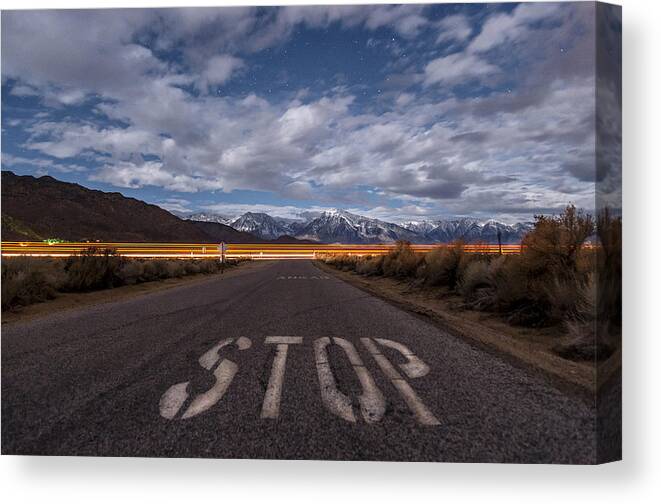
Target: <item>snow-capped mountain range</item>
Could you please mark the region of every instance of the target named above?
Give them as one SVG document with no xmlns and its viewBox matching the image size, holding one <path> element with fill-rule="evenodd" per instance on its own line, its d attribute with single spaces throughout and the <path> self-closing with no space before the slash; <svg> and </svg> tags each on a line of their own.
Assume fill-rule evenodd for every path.
<svg viewBox="0 0 661 504">
<path fill-rule="evenodd" d="M 185 219 L 226 224 L 237 230 L 247 232 L 264 239 L 274 239 L 285 235 L 308 240 L 314 240 L 326 243 L 345 243 L 356 244 L 391 243 L 401 239 L 415 243 L 447 243 L 460 240 L 470 243 L 482 242 L 487 243 L 497 243 L 499 231 L 503 244 L 520 242 L 524 234 L 532 228 L 532 223 L 527 222 L 510 225 L 494 220 L 484 222 L 466 218 L 451 220 L 430 220 L 412 221 L 396 224 L 351 213 L 344 210 L 333 209 L 322 212 L 317 216 L 297 220 L 274 217 L 265 213 L 249 212 L 234 218 L 227 216 L 205 213 L 197 213 L 184 216 Z"/>
<path fill-rule="evenodd" d="M 213 222 L 228 225 L 236 218 L 234 217 L 217 214 L 200 212 L 201 213 L 185 214 L 177 214 L 181 217 L 186 220 L 190 220 L 206 222 Z"/>
<path fill-rule="evenodd" d="M 498 235 L 500 231 L 501 242 L 505 244 L 512 243 L 519 243 L 524 235 L 533 227 L 533 223 L 527 222 L 510 225 L 492 219 L 485 222 L 464 218 L 455 220 L 439 221 L 415 221 L 403 223 L 402 226 L 415 232 L 420 236 L 424 237 L 424 242 L 437 243 L 446 243 L 458 240 L 462 240 L 467 243 L 483 242 L 488 243 L 498 243 Z"/>
<path fill-rule="evenodd" d="M 247 212 L 227 224 L 235 229 L 253 234 L 265 239 L 274 239 L 284 235 L 292 235 L 291 229 L 283 222 L 265 213 L 259 213 Z"/>
</svg>

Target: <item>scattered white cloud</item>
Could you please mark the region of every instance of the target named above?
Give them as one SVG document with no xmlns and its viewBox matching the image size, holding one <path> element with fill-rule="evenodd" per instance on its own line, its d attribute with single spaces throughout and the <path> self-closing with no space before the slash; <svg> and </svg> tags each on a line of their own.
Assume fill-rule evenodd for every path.
<svg viewBox="0 0 661 504">
<path fill-rule="evenodd" d="M 194 177 L 189 175 L 177 174 L 165 170 L 163 164 L 158 161 L 140 161 L 136 162 L 126 161 L 119 161 L 104 166 L 90 176 L 90 180 L 105 182 L 120 187 L 138 189 L 147 186 L 157 186 L 168 190 L 180 192 L 196 192 L 202 190 L 222 189 L 221 185 L 207 178 Z"/>
<path fill-rule="evenodd" d="M 488 51 L 506 42 L 513 42 L 523 40 L 531 30 L 530 25 L 541 20 L 548 22 L 554 20 L 558 14 L 567 13 L 559 3 L 523 3 L 519 5 L 509 14 L 502 13 L 491 16 L 484 24 L 480 33 L 471 42 L 468 47 L 468 51 L 475 52 L 483 52 Z"/>
<path fill-rule="evenodd" d="M 6 153 L 2 153 L 2 168 L 10 168 L 25 167 L 38 169 L 40 174 L 46 174 L 50 171 L 62 173 L 67 173 L 78 172 L 80 173 L 88 171 L 85 167 L 79 164 L 71 163 L 65 163 L 57 162 L 51 159 L 45 158 L 28 158 L 20 156 L 16 156 Z"/>
<path fill-rule="evenodd" d="M 247 212 L 260 213 L 266 213 L 274 217 L 290 219 L 302 219 L 303 215 L 310 213 L 319 213 L 329 209 L 326 207 L 313 205 L 308 207 L 288 205 L 272 205 L 256 203 L 252 204 L 228 203 L 215 203 L 217 204 L 203 205 L 200 208 L 205 211 L 226 216 L 235 217 L 243 214 Z"/>
<path fill-rule="evenodd" d="M 498 67 L 475 55 L 459 52 L 435 59 L 428 63 L 425 68 L 425 77 L 424 81 L 426 85 L 437 84 L 447 84 L 452 85 L 476 79 L 481 79 L 492 76 L 500 71 Z"/>
<path fill-rule="evenodd" d="M 228 81 L 237 70 L 241 69 L 244 65 L 243 61 L 239 58 L 229 55 L 217 55 L 219 56 L 214 56 L 208 60 L 207 65 L 201 76 L 201 87 L 207 89 L 212 86 L 217 85 L 221 85 Z"/>
<path fill-rule="evenodd" d="M 220 204 L 204 206 L 206 210 L 232 214 L 253 209 L 291 218 L 302 211 L 319 211 L 335 203 L 382 219 L 399 211 L 404 216 L 438 215 L 439 209 L 457 215 L 470 208 L 477 212 L 513 215 L 572 201 L 589 207 L 595 188 L 588 180 L 595 145 L 588 140 L 594 122 L 590 6 L 522 3 L 510 13 L 492 14 L 481 27 L 460 13 L 431 24 L 423 6 L 368 6 L 291 7 L 260 16 L 254 8 L 212 9 L 8 12 L 2 16 L 3 78 L 16 79 L 9 92 L 14 96 L 38 96 L 46 107 L 21 126 L 28 137 L 20 146 L 41 157 L 31 165 L 47 170 L 63 170 L 79 165 L 81 156 L 96 162 L 88 178 L 126 188 L 156 187 L 183 193 L 244 190 L 265 191 L 284 199 L 301 201 L 301 206 Z M 374 31 L 387 26 L 413 46 L 424 30 L 433 41 L 450 43 L 452 54 L 426 52 L 397 71 L 405 76 L 378 105 L 359 105 L 359 89 L 351 86 L 292 89 L 287 98 L 276 100 L 255 93 L 239 99 L 207 93 L 211 88 L 228 84 L 238 73 L 251 71 L 250 53 L 284 42 L 299 25 L 327 29 L 332 23 Z M 49 112 L 91 101 L 94 96 L 97 121 L 69 116 L 55 120 Z M 487 89 L 479 95 L 459 96 L 453 88 L 478 83 Z M 157 55 L 175 47 L 182 52 L 182 62 L 175 64 Z M 190 207 L 186 200 L 164 202 L 174 210 Z M 504 78 L 517 81 L 514 90 L 498 87 Z M 517 59 L 521 72 L 514 75 L 505 63 Z M 149 44 L 138 41 L 146 32 L 158 34 Z M 22 162 L 3 155 L 3 166 Z M 495 53 L 506 45 L 506 57 Z M 555 53 L 561 42 L 566 51 Z"/>
<path fill-rule="evenodd" d="M 186 214 L 193 213 L 193 209 L 190 201 L 180 198 L 168 198 L 156 201 L 154 204 L 170 212 L 178 214 Z"/>
<path fill-rule="evenodd" d="M 439 21 L 437 25 L 439 32 L 436 41 L 437 43 L 448 42 L 463 42 L 471 36 L 473 30 L 467 17 L 461 14 L 457 14 L 444 17 Z"/>
</svg>

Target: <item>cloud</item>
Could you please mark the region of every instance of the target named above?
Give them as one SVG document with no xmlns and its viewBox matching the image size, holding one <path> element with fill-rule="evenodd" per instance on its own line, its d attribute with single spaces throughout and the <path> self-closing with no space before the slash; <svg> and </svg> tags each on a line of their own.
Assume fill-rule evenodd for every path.
<svg viewBox="0 0 661 504">
<path fill-rule="evenodd" d="M 131 39 L 137 27 L 149 19 L 150 13 L 144 10 L 90 10 L 84 11 L 60 10 L 56 11 L 8 11 L 2 16 L 3 76 L 20 78 L 24 84 L 37 89 L 50 89 L 55 86 L 69 93 L 78 93 L 96 90 L 115 96 L 121 93 L 129 93 L 147 80 L 147 74 L 164 70 L 167 66 L 157 59 L 148 48 L 126 41 Z"/>
<path fill-rule="evenodd" d="M 397 96 L 397 97 L 395 101 L 396 105 L 401 107 L 405 107 L 411 103 L 415 100 L 415 96 L 413 94 L 409 93 L 402 93 Z"/>
<path fill-rule="evenodd" d="M 296 102 L 286 110 L 278 120 L 279 131 L 282 139 L 285 143 L 293 143 L 302 141 L 319 139 L 328 132 L 328 126 L 335 120 L 346 114 L 348 107 L 353 101 L 353 96 L 342 96 L 331 99 L 325 97 L 313 103 L 303 104 Z"/>
<path fill-rule="evenodd" d="M 311 183 L 306 181 L 294 181 L 284 186 L 281 192 L 284 197 L 302 200 L 312 200 L 314 197 L 314 189 Z"/>
<path fill-rule="evenodd" d="M 403 37 L 414 38 L 429 22 L 424 15 L 425 5 L 330 5 L 326 6 L 289 6 L 272 9 L 248 8 L 191 8 L 142 11 L 155 14 L 152 23 L 159 27 L 157 44 L 165 48 L 183 44 L 187 59 L 199 67 L 204 61 L 214 54 L 222 53 L 255 52 L 276 46 L 289 39 L 299 25 L 311 28 L 326 28 L 335 23 L 347 28 L 361 27 L 373 31 L 387 26 Z"/>
<path fill-rule="evenodd" d="M 475 55 L 459 52 L 435 59 L 430 62 L 425 66 L 424 73 L 425 73 L 424 82 L 426 85 L 439 84 L 447 84 L 451 85 L 465 82 L 468 80 L 479 80 L 488 76 L 492 76 L 499 72 L 499 68 Z"/>
<path fill-rule="evenodd" d="M 83 172 L 87 171 L 85 167 L 74 163 L 63 163 L 57 162 L 51 159 L 43 158 L 29 158 L 18 156 L 2 152 L 2 168 L 27 167 L 38 169 L 40 173 L 45 174 L 52 170 L 61 173 Z"/>
<path fill-rule="evenodd" d="M 290 205 L 245 204 L 237 203 L 217 203 L 213 204 L 200 206 L 203 210 L 221 215 L 225 215 L 233 217 L 241 215 L 247 212 L 262 213 L 266 213 L 274 217 L 290 219 L 302 219 L 311 215 L 316 216 L 328 208 L 327 207 L 317 206 L 301 207 Z"/>
<path fill-rule="evenodd" d="M 563 10 L 559 3 L 523 3 L 516 7 L 511 14 L 495 14 L 486 20 L 479 35 L 472 40 L 468 47 L 469 52 L 486 52 L 506 42 L 514 42 L 524 39 L 531 29 L 530 25 L 542 20 L 548 21 L 553 19 Z"/>
<path fill-rule="evenodd" d="M 473 30 L 467 17 L 463 15 L 458 14 L 456 15 L 452 15 L 442 18 L 437 24 L 439 31 L 436 41 L 436 43 L 450 42 L 463 42 L 471 36 Z"/>
<path fill-rule="evenodd" d="M 396 6 L 380 6 L 376 7 L 370 11 L 365 22 L 366 27 L 373 30 L 385 26 L 393 26 L 395 30 L 405 37 L 415 37 L 421 29 L 428 24 L 428 20 L 422 16 L 422 11 L 425 6 L 407 5 L 398 5 Z"/>
<path fill-rule="evenodd" d="M 84 91 L 77 89 L 58 89 L 50 86 L 42 89 L 40 89 L 24 84 L 13 85 L 10 93 L 12 96 L 25 97 L 40 97 L 46 105 L 54 107 L 73 105 L 77 105 L 85 101 L 87 95 Z"/>
<path fill-rule="evenodd" d="M 449 16 L 434 25 L 425 17 L 425 6 L 366 6 L 294 7 L 283 9 L 206 9 L 8 12 L 2 17 L 3 81 L 13 96 L 40 96 L 44 108 L 19 127 L 24 135 L 17 146 L 37 157 L 54 159 L 45 167 L 85 165 L 90 178 L 126 188 L 158 187 L 180 193 L 217 192 L 217 197 L 235 190 L 261 191 L 276 198 L 301 201 L 299 211 L 323 204 L 423 215 L 500 212 L 504 214 L 553 207 L 571 200 L 588 204 L 591 187 L 587 168 L 594 157 L 594 142 L 589 142 L 594 121 L 593 36 L 589 6 L 532 7 L 522 4 L 509 13 L 496 13 L 487 18 L 481 30 L 462 15 Z M 367 30 L 372 38 L 385 26 L 403 37 L 402 47 L 415 48 L 416 59 L 395 71 L 406 78 L 389 89 L 390 96 L 361 99 L 359 86 L 311 83 L 276 98 L 255 93 L 241 96 L 215 96 L 204 91 L 228 84 L 238 71 L 258 71 L 251 54 L 283 42 L 303 25 L 311 29 L 348 28 Z M 440 36 L 455 52 L 440 56 L 434 43 Z M 92 110 L 87 116 L 65 113 L 83 102 Z M 616 99 L 617 89 L 604 82 L 604 95 Z M 271 210 L 291 214 L 295 208 L 276 204 Z M 477 82 L 485 87 L 475 94 L 470 85 Z M 611 165 L 618 153 L 611 152 L 606 164 Z M 181 54 L 181 59 L 168 59 L 171 53 Z"/>
<path fill-rule="evenodd" d="M 14 96 L 24 97 L 27 96 L 39 96 L 39 91 L 35 88 L 24 84 L 14 85 L 10 94 Z"/>
<path fill-rule="evenodd" d="M 155 204 L 166 210 L 173 213 L 184 214 L 188 214 L 193 213 L 191 202 L 185 199 L 177 198 L 167 198 L 167 199 L 156 201 Z"/>
<path fill-rule="evenodd" d="M 202 189 L 208 190 L 223 189 L 220 184 L 211 180 L 179 174 L 174 174 L 164 170 L 163 163 L 156 161 L 121 161 L 105 165 L 91 176 L 90 180 L 105 182 L 120 187 L 138 189 L 147 186 L 157 186 L 168 190 L 180 192 L 196 192 Z"/>
<path fill-rule="evenodd" d="M 244 62 L 239 58 L 229 55 L 217 55 L 219 56 L 214 56 L 208 60 L 207 65 L 201 76 L 201 88 L 208 88 L 215 85 L 221 85 L 228 81 L 236 71 L 240 69 L 244 66 Z"/>
<path fill-rule="evenodd" d="M 29 149 L 42 152 L 51 156 L 62 159 L 74 157 L 88 150 L 107 153 L 117 157 L 127 157 L 136 153 L 149 154 L 159 151 L 160 147 L 164 141 L 152 132 L 133 127 L 99 128 L 89 124 L 82 124 L 66 122 L 49 122 L 38 123 L 26 129 L 31 133 L 31 138 L 24 146 Z M 48 140 L 38 140 L 46 137 Z"/>
</svg>

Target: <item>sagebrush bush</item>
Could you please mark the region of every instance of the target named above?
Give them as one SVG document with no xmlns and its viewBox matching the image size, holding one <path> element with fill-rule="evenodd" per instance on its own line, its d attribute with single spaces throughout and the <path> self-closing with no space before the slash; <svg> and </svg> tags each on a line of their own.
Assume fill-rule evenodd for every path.
<svg viewBox="0 0 661 504">
<path fill-rule="evenodd" d="M 144 281 L 144 261 L 135 260 L 133 261 L 127 261 L 123 264 L 120 267 L 117 274 L 122 283 L 126 285 L 132 285 Z"/>
<path fill-rule="evenodd" d="M 355 271 L 357 265 L 359 261 L 359 257 L 347 254 L 340 254 L 335 256 L 332 256 L 328 259 L 329 263 L 340 269 L 344 271 Z"/>
<path fill-rule="evenodd" d="M 471 262 L 464 268 L 457 286 L 458 293 L 462 295 L 465 301 L 470 302 L 475 301 L 479 289 L 489 289 L 493 287 L 490 281 L 489 268 L 489 262 L 482 260 L 476 260 Z"/>
<path fill-rule="evenodd" d="M 115 250 L 109 249 L 99 249 L 92 247 L 80 253 L 67 258 L 64 269 L 67 274 L 67 280 L 65 288 L 71 291 L 84 291 L 115 287 L 122 284 L 119 274 L 120 269 L 126 260 L 116 254 Z"/>
<path fill-rule="evenodd" d="M 558 277 L 565 275 L 570 276 L 577 272 L 580 261 L 579 256 L 583 249 L 585 242 L 594 232 L 594 222 L 591 216 L 580 212 L 573 206 L 568 206 L 560 216 L 536 216 L 534 228 L 522 240 L 523 250 L 521 256 L 526 262 L 526 266 L 532 274 L 543 275 L 547 274 Z"/>
<path fill-rule="evenodd" d="M 158 277 L 162 279 L 182 277 L 185 273 L 185 269 L 181 261 L 171 260 L 162 260 L 156 262 L 157 267 L 157 271 Z"/>
<path fill-rule="evenodd" d="M 536 307 L 535 316 L 523 322 L 532 325 L 550 324 L 577 318 L 580 300 L 579 292 L 586 284 L 595 267 L 595 250 L 585 248 L 586 240 L 593 235 L 595 228 L 593 218 L 576 210 L 575 206 L 568 206 L 560 216 L 546 217 L 538 216 L 533 230 L 524 237 L 523 248 L 520 258 L 520 268 L 525 274 L 528 286 L 529 305 Z"/>
<path fill-rule="evenodd" d="M 440 248 L 434 250 L 424 255 L 423 260 L 417 270 L 416 276 L 423 281 L 426 286 L 445 286 L 452 289 L 456 287 L 459 277 L 459 269 L 462 258 L 464 254 L 463 248 L 463 244 L 459 243 L 453 246 Z"/>
<path fill-rule="evenodd" d="M 548 305 L 548 309 L 547 316 L 554 321 L 560 321 L 564 319 L 573 320 L 580 318 L 579 312 L 582 310 L 582 300 L 581 292 L 584 287 L 581 281 L 575 276 L 568 278 L 564 276 L 562 277 L 555 277 L 549 282 L 539 286 L 540 293 L 539 297 L 545 300 Z"/>
<path fill-rule="evenodd" d="M 406 279 L 415 278 L 415 283 L 431 287 L 444 287 L 462 296 L 466 305 L 471 308 L 499 313 L 512 324 L 531 326 L 563 324 L 575 343 L 567 354 L 602 356 L 615 346 L 621 336 L 621 250 L 622 228 L 621 218 L 614 218 L 607 208 L 601 211 L 595 223 L 592 217 L 579 211 L 573 206 L 569 206 L 558 216 L 536 216 L 534 228 L 523 238 L 521 253 L 502 256 L 466 253 L 461 243 L 439 247 L 425 254 L 416 254 L 406 242 L 400 242 L 388 255 L 362 258 L 342 256 L 326 258 L 328 263 L 345 270 L 354 270 L 363 275 L 382 275 Z M 596 230 L 597 243 L 585 244 L 595 240 Z M 587 351 L 587 342 L 593 346 Z"/>
<path fill-rule="evenodd" d="M 599 214 L 596 227 L 599 244 L 597 251 L 596 269 L 597 273 L 597 290 L 598 294 L 595 308 L 599 319 L 607 321 L 614 327 L 621 327 L 622 317 L 622 220 L 612 216 L 608 208 L 604 208 Z"/>
<path fill-rule="evenodd" d="M 60 263 L 56 260 L 45 260 L 26 257 L 2 259 L 2 311 L 14 306 L 25 305 L 37 302 L 42 302 L 56 297 L 57 292 L 65 282 L 65 275 Z"/>
<path fill-rule="evenodd" d="M 214 273 L 218 271 L 219 270 L 219 266 L 217 261 L 202 261 L 199 263 L 200 271 L 201 273 L 208 274 Z"/>
<path fill-rule="evenodd" d="M 423 258 L 423 256 L 414 252 L 411 248 L 409 242 L 399 241 L 396 245 L 395 249 L 388 253 L 383 259 L 381 268 L 385 276 L 391 276 L 403 278 L 414 276 Z"/>
<path fill-rule="evenodd" d="M 191 261 L 186 261 L 184 264 L 185 274 L 188 275 L 192 275 L 200 273 L 201 269 L 198 263 Z"/>
<path fill-rule="evenodd" d="M 525 304 L 528 297 L 528 285 L 526 272 L 521 268 L 521 259 L 517 256 L 504 256 L 500 262 L 495 262 L 489 272 L 493 290 L 493 295 L 490 308 L 497 311 L 506 312 L 517 310 L 520 306 Z"/>
<path fill-rule="evenodd" d="M 359 274 L 371 276 L 378 275 L 383 275 L 383 268 L 384 256 L 380 255 L 378 256 L 368 256 L 364 258 L 356 264 L 356 270 Z"/>
<path fill-rule="evenodd" d="M 598 297 L 598 283 L 594 275 L 590 275 L 587 282 L 577 292 L 576 310 L 573 317 L 566 320 L 564 324 L 568 335 L 568 339 L 557 344 L 553 349 L 561 356 L 574 360 L 602 360 L 611 355 L 616 345 L 610 336 L 612 332 L 610 319 L 600 319 L 597 315 Z"/>
<path fill-rule="evenodd" d="M 222 268 L 218 260 L 212 259 L 190 260 L 157 260 L 129 259 L 119 256 L 111 250 L 91 248 L 82 253 L 65 259 L 50 259 L 23 257 L 2 259 L 2 310 L 44 301 L 56 297 L 58 292 L 80 292 L 121 286 L 200 273 L 210 274 L 219 272 Z M 235 260 L 227 260 L 224 268 L 230 268 L 239 263 Z"/>
<path fill-rule="evenodd" d="M 469 307 L 502 313 L 510 323 L 533 326 L 549 325 L 580 318 L 583 288 L 590 283 L 590 279 L 597 270 L 600 296 L 597 303 L 597 311 L 606 318 L 621 319 L 621 221 L 603 212 L 597 222 L 596 229 L 602 244 L 597 250 L 585 247 L 586 240 L 593 236 L 595 224 L 591 216 L 578 211 L 570 205 L 559 216 L 537 216 L 534 227 L 523 239 L 521 253 L 505 256 L 465 253 L 462 243 L 437 248 L 425 254 L 416 254 L 406 242 L 399 242 L 395 249 L 382 258 L 341 256 L 327 259 L 330 264 L 345 270 L 354 270 L 362 274 L 391 276 L 404 279 L 415 278 L 417 283 L 430 287 L 444 287 L 461 295 Z"/>
</svg>

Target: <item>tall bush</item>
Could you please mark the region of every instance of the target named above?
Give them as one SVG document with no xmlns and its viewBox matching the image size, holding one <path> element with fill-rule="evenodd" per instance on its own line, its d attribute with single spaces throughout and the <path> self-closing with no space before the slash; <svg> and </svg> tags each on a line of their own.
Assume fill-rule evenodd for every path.
<svg viewBox="0 0 661 504">
<path fill-rule="evenodd" d="M 384 276 L 392 276 L 402 278 L 413 277 L 423 258 L 420 254 L 415 253 L 410 246 L 410 242 L 402 241 L 398 241 L 395 248 L 384 257 L 382 264 L 382 268 Z"/>
<path fill-rule="evenodd" d="M 73 291 L 84 291 L 114 287 L 122 284 L 119 274 L 121 268 L 126 260 L 117 255 L 115 249 L 106 249 L 91 247 L 78 254 L 71 256 L 66 260 L 65 269 L 67 276 L 67 282 L 66 289 Z"/>
<path fill-rule="evenodd" d="M 417 271 L 417 276 L 428 286 L 446 286 L 452 289 L 455 288 L 459 279 L 459 271 L 461 262 L 464 255 L 463 243 L 459 242 L 449 247 L 440 247 L 429 252 L 425 255 Z"/>
</svg>

